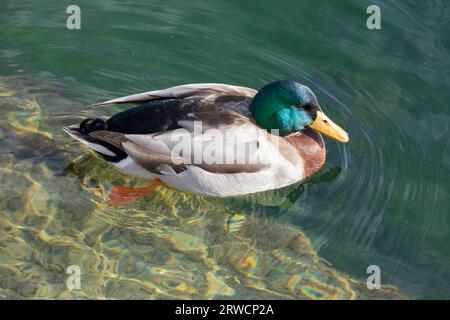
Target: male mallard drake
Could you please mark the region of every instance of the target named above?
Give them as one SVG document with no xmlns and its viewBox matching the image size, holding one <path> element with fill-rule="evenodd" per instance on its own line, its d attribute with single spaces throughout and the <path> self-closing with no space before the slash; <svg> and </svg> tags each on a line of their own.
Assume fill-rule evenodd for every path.
<svg viewBox="0 0 450 320">
<path fill-rule="evenodd" d="M 107 161 L 128 174 L 149 179 L 159 179 L 170 187 L 187 192 L 215 196 L 229 196 L 253 193 L 284 187 L 309 177 L 320 169 L 325 161 L 325 146 L 320 132 L 343 143 L 349 140 L 347 133 L 323 114 L 315 95 L 308 87 L 292 81 L 281 80 L 268 84 L 258 91 L 248 88 L 222 84 L 190 84 L 118 98 L 93 105 L 98 106 L 127 103 L 140 105 L 116 114 L 106 121 L 99 119 L 86 119 L 78 125 L 64 127 L 64 131 L 96 152 Z"/>
</svg>

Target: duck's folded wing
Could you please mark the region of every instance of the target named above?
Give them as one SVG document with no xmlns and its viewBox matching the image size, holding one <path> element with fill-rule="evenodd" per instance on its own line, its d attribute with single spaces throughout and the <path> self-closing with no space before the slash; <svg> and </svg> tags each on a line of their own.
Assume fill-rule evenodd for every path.
<svg viewBox="0 0 450 320">
<path fill-rule="evenodd" d="M 183 171 L 189 166 L 195 166 L 207 171 L 217 173 L 225 173 L 256 172 L 262 170 L 268 166 L 267 155 L 273 153 L 274 145 L 267 137 L 265 132 L 242 116 L 232 111 L 224 111 L 219 113 L 202 112 L 190 114 L 186 119 L 180 122 L 181 128 L 152 134 L 127 134 L 104 131 L 93 131 L 89 136 L 113 145 L 124 151 L 140 166 L 154 173 L 160 174 L 177 173 Z"/>
<path fill-rule="evenodd" d="M 186 84 L 165 89 L 152 91 L 130 95 L 114 99 L 99 103 L 93 104 L 94 107 L 116 104 L 138 104 L 153 100 L 170 99 L 185 99 L 189 98 L 206 100 L 211 99 L 215 100 L 219 97 L 224 97 L 225 100 L 228 95 L 234 97 L 241 96 L 244 98 L 252 97 L 256 94 L 256 90 L 250 88 L 216 83 L 199 83 L 195 84 Z"/>
</svg>

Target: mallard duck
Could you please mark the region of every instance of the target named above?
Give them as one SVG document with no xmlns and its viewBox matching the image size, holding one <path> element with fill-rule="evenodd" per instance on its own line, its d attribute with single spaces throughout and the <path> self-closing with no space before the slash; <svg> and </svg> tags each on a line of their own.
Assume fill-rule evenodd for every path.
<svg viewBox="0 0 450 320">
<path fill-rule="evenodd" d="M 160 181 L 169 187 L 190 193 L 213 196 L 232 196 L 255 193 L 284 187 L 305 179 L 317 172 L 324 165 L 326 152 L 322 134 L 344 143 L 349 141 L 348 134 L 325 115 L 320 106 L 314 93 L 306 86 L 293 81 L 282 80 L 267 84 L 258 91 L 250 88 L 223 84 L 206 83 L 181 85 L 165 89 L 126 96 L 92 105 L 97 107 L 115 104 L 139 104 L 137 106 L 115 114 L 106 121 L 100 118 L 83 120 L 80 124 L 63 127 L 65 132 L 94 151 L 104 159 L 129 175 Z"/>
</svg>

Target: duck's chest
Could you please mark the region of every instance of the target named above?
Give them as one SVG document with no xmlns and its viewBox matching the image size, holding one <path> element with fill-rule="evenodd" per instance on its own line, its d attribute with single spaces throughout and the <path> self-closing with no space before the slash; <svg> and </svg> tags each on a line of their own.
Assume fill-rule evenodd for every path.
<svg viewBox="0 0 450 320">
<path fill-rule="evenodd" d="M 326 149 L 324 141 L 321 135 L 315 131 L 311 129 L 306 129 L 300 134 L 294 135 L 286 137 L 285 138 L 296 150 L 298 154 L 303 161 L 303 178 L 305 179 L 311 176 L 319 171 L 323 166 L 325 162 L 326 158 Z"/>
</svg>

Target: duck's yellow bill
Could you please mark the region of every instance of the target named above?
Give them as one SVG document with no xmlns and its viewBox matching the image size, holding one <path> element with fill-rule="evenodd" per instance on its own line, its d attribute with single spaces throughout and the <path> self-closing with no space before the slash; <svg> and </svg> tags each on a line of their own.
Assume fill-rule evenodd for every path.
<svg viewBox="0 0 450 320">
<path fill-rule="evenodd" d="M 317 117 L 315 121 L 309 127 L 337 141 L 345 143 L 349 141 L 348 133 L 332 121 L 321 111 L 317 111 Z"/>
</svg>

